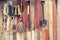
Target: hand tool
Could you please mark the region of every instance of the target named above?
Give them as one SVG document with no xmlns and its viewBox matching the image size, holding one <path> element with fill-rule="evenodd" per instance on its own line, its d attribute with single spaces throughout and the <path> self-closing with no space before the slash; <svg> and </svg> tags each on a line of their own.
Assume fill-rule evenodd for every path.
<svg viewBox="0 0 60 40">
<path fill-rule="evenodd" d="M 13 8 L 11 4 L 9 2 L 8 7 L 8 15 L 12 15 L 12 8 Z"/>
<path fill-rule="evenodd" d="M 44 27 L 45 25 L 46 27 L 47 21 L 44 17 L 44 5 L 45 1 L 43 0 L 41 0 L 42 10 L 42 20 L 40 21 L 40 25 Z"/>
<path fill-rule="evenodd" d="M 28 20 L 28 28 L 30 31 L 31 27 L 30 16 L 30 0 L 27 0 L 27 8 Z"/>
</svg>

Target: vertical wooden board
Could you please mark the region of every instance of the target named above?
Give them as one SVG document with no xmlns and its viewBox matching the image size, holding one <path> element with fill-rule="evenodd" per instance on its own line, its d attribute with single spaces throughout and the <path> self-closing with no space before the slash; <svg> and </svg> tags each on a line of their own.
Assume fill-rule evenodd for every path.
<svg viewBox="0 0 60 40">
<path fill-rule="evenodd" d="M 2 28 L 3 28 L 2 25 L 2 4 L 0 4 L 0 40 L 2 40 L 2 35 L 3 37 L 2 31 L 3 33 Z"/>
<path fill-rule="evenodd" d="M 0 32 L 2 32 L 2 5 L 0 3 Z"/>
<path fill-rule="evenodd" d="M 51 0 L 49 0 L 49 7 L 48 5 L 49 9 L 48 7 L 49 11 L 49 17 L 48 15 L 49 19 L 49 32 L 50 40 L 53 40 L 53 19 L 52 8 L 52 4 Z"/>
<path fill-rule="evenodd" d="M 30 0 L 30 16 L 31 20 L 30 18 L 31 24 L 31 34 L 32 40 L 34 40 L 34 0 Z"/>
<path fill-rule="evenodd" d="M 33 40 L 40 40 L 40 30 L 39 29 L 35 29 L 34 33 L 34 37 L 35 39 Z"/>
<path fill-rule="evenodd" d="M 13 40 L 16 40 L 16 32 L 13 32 Z"/>
<path fill-rule="evenodd" d="M 46 34 L 46 40 L 49 40 L 49 30 L 45 30 Z"/>
<path fill-rule="evenodd" d="M 49 35 L 48 30 L 46 30 L 42 32 L 42 40 L 49 40 L 49 36 L 47 35 Z"/>
<path fill-rule="evenodd" d="M 39 28 L 38 24 L 37 20 L 38 22 L 38 13 L 37 9 L 38 5 L 37 7 L 38 0 L 34 0 L 34 25 L 35 29 L 34 34 L 34 40 L 40 40 L 40 33 L 38 28 Z"/>
<path fill-rule="evenodd" d="M 42 31 L 40 31 L 40 40 L 42 40 Z"/>
<path fill-rule="evenodd" d="M 42 11 L 41 0 L 37 0 L 37 26 L 39 30 L 42 30 L 42 27 L 40 26 L 40 22 L 42 18 Z"/>
<path fill-rule="evenodd" d="M 13 33 L 12 28 L 13 30 L 14 20 L 12 18 L 10 22 L 11 23 L 9 29 L 10 30 L 9 33 L 9 39 L 12 40 L 13 40 Z"/>
<path fill-rule="evenodd" d="M 52 5 L 53 9 L 53 38 L 54 36 L 53 40 L 57 40 L 57 9 L 56 0 L 53 0 L 53 7 Z"/>
<path fill-rule="evenodd" d="M 13 40 L 13 32 L 10 32 L 9 35 L 9 40 Z"/>
<path fill-rule="evenodd" d="M 35 29 L 34 33 L 35 35 L 34 36 L 35 40 L 38 40 L 38 35 L 37 31 L 39 30 Z"/>
<path fill-rule="evenodd" d="M 17 34 L 17 40 L 24 40 L 24 33 L 21 33 L 17 32 L 16 36 Z"/>
<path fill-rule="evenodd" d="M 25 29 L 24 31 L 26 31 L 24 32 L 24 40 L 29 40 L 29 38 L 27 38 L 30 34 L 29 34 L 27 29 L 28 29 L 28 11 L 27 11 L 27 0 L 22 0 L 22 5 L 23 5 L 23 23 L 24 23 L 24 29 Z M 28 34 L 27 33 L 28 33 Z M 27 35 L 28 35 L 28 36 Z"/>
<path fill-rule="evenodd" d="M 3 15 L 7 15 L 7 13 L 8 9 L 7 11 L 8 7 L 7 9 L 8 4 L 6 3 L 4 3 L 3 8 Z"/>
<path fill-rule="evenodd" d="M 45 18 L 47 21 L 47 22 L 46 26 L 42 28 L 44 31 L 45 29 L 45 31 L 47 35 L 46 36 L 46 40 L 49 40 L 49 16 L 48 18 L 49 14 L 49 13 L 48 9 L 49 11 L 48 5 L 49 7 L 49 3 L 48 0 L 45 0 L 44 9 L 44 11 L 45 15 L 44 13 Z"/>
<path fill-rule="evenodd" d="M 37 0 L 35 0 L 34 3 L 34 27 L 37 28 Z"/>
<path fill-rule="evenodd" d="M 7 21 L 7 31 L 9 31 L 10 27 L 11 22 L 10 24 L 11 17 L 9 16 L 8 16 Z"/>
<path fill-rule="evenodd" d="M 42 33 L 42 40 L 46 40 L 46 32 L 44 30 Z"/>
<path fill-rule="evenodd" d="M 49 21 L 49 16 L 48 18 L 49 14 L 49 11 L 47 10 L 49 10 L 47 6 L 49 6 L 49 4 L 48 0 L 46 0 L 44 6 L 44 16 L 47 21 L 47 25 L 46 23 L 45 29 L 49 30 L 47 29 L 49 29 L 49 23 L 48 25 Z"/>
<path fill-rule="evenodd" d="M 57 40 L 60 40 L 60 0 L 57 0 Z"/>
<path fill-rule="evenodd" d="M 31 33 L 31 31 L 28 31 L 27 34 L 27 40 L 32 40 Z"/>
<path fill-rule="evenodd" d="M 23 20 L 24 26 L 26 29 L 27 31 L 28 20 L 27 9 L 27 2 L 26 1 L 28 0 L 22 0 L 23 2 L 22 1 L 23 5 Z"/>
<path fill-rule="evenodd" d="M 16 35 L 17 39 L 18 40 L 22 39 L 20 37 L 20 33 L 18 32 L 16 33 L 17 37 Z"/>
<path fill-rule="evenodd" d="M 3 31 L 3 40 L 9 40 L 9 32 L 5 31 L 4 33 Z"/>
<path fill-rule="evenodd" d="M 33 31 L 34 27 L 34 0 L 30 0 L 30 16 L 31 20 L 30 18 L 31 22 L 31 28 Z"/>
<path fill-rule="evenodd" d="M 21 39 L 19 40 L 24 40 L 24 33 L 21 33 L 20 36 Z"/>
</svg>

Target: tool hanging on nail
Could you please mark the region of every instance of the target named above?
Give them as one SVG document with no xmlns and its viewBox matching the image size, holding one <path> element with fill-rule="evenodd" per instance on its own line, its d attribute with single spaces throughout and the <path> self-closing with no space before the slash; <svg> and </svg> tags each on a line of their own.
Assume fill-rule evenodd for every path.
<svg viewBox="0 0 60 40">
<path fill-rule="evenodd" d="M 45 1 L 43 0 L 41 1 L 42 9 L 42 20 L 40 21 L 40 25 L 44 27 L 45 25 L 46 27 L 47 21 L 44 17 L 44 5 Z"/>
<path fill-rule="evenodd" d="M 30 0 L 27 0 L 27 8 L 28 20 L 28 28 L 30 31 L 31 26 L 30 19 Z"/>
<path fill-rule="evenodd" d="M 8 5 L 8 15 L 10 15 L 11 17 L 12 13 L 12 8 L 13 8 L 11 4 L 9 2 Z"/>
</svg>

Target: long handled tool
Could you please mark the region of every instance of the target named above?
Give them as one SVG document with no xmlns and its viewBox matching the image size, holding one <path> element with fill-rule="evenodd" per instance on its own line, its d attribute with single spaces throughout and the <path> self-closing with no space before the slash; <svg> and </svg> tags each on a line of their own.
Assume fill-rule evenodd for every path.
<svg viewBox="0 0 60 40">
<path fill-rule="evenodd" d="M 45 1 L 43 0 L 41 0 L 42 10 L 42 20 L 40 21 L 40 25 L 43 26 L 45 26 L 47 24 L 47 20 L 44 18 L 44 5 Z"/>
<path fill-rule="evenodd" d="M 27 8 L 28 20 L 28 25 L 29 29 L 28 27 L 29 31 L 31 27 L 30 18 L 30 0 L 27 0 Z"/>
<path fill-rule="evenodd" d="M 50 40 L 48 39 L 49 38 L 49 33 L 48 34 L 49 30 L 48 30 L 48 23 L 47 23 L 49 19 L 48 19 L 48 16 L 47 16 L 48 15 L 48 12 L 47 11 L 48 11 L 48 7 L 47 6 L 48 5 L 48 1 L 47 0 L 45 1 L 44 0 L 41 1 L 41 6 L 42 6 L 42 23 L 41 23 L 41 26 L 42 26 L 42 36 L 41 37 L 43 38 L 41 40 Z M 43 21 L 45 21 L 44 23 Z M 47 2 L 46 1 L 47 1 Z M 46 20 L 47 19 L 47 20 Z M 43 25 L 42 25 L 43 24 Z M 47 36 L 46 36 L 47 35 Z"/>
</svg>

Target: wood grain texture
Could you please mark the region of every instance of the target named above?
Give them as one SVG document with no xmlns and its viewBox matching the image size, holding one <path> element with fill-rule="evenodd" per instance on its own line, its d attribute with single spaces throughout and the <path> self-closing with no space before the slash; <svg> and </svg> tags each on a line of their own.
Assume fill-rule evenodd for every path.
<svg viewBox="0 0 60 40">
<path fill-rule="evenodd" d="M 4 3 L 3 10 L 3 15 L 7 15 L 8 10 L 7 6 L 8 8 L 8 4 L 6 3 Z"/>
<path fill-rule="evenodd" d="M 48 15 L 49 19 L 49 34 L 50 40 L 53 40 L 53 17 L 52 8 L 52 4 L 51 0 L 47 1 L 49 2 L 49 7 L 48 5 L 49 9 L 48 7 L 49 11 L 49 17 Z"/>
<path fill-rule="evenodd" d="M 56 0 L 53 0 L 53 7 L 52 5 L 53 9 L 53 40 L 57 40 L 57 9 Z"/>
<path fill-rule="evenodd" d="M 60 40 L 60 0 L 58 0 L 57 3 L 57 40 Z"/>
<path fill-rule="evenodd" d="M 37 16 L 37 19 L 36 17 L 37 21 L 37 28 L 40 30 L 42 30 L 42 27 L 40 26 L 40 22 L 42 18 L 42 11 L 41 0 L 38 0 L 37 3 L 37 14 L 36 12 Z"/>
<path fill-rule="evenodd" d="M 47 21 L 47 22 L 46 26 L 42 28 L 43 32 L 45 29 L 46 34 L 46 38 L 44 39 L 49 40 L 49 16 L 48 18 L 49 14 L 49 6 L 48 8 L 49 4 L 48 0 L 46 0 L 44 6 L 44 14 L 45 12 L 44 16 Z"/>
<path fill-rule="evenodd" d="M 40 21 L 40 18 L 38 18 L 38 15 L 41 13 L 38 13 L 38 7 L 41 7 L 38 5 L 39 3 L 38 2 L 39 0 L 34 0 L 34 27 L 35 27 L 34 36 L 35 39 L 34 40 L 40 40 L 40 30 L 39 30 L 40 25 L 39 25 L 38 19 Z M 40 10 L 39 10 L 40 11 Z M 39 17 L 40 17 L 40 16 Z"/>
<path fill-rule="evenodd" d="M 27 5 L 26 0 L 22 0 L 23 8 L 23 13 L 22 11 L 23 15 L 23 22 L 25 30 L 27 30 L 28 26 L 28 18 L 27 9 Z"/>
<path fill-rule="evenodd" d="M 30 16 L 31 20 L 30 18 L 31 22 L 31 34 L 32 40 L 34 40 L 34 0 L 30 0 Z"/>
<path fill-rule="evenodd" d="M 17 40 L 24 40 L 24 33 L 21 33 L 17 32 Z"/>
<path fill-rule="evenodd" d="M 28 31 L 27 34 L 27 40 L 32 40 L 31 31 Z"/>
</svg>

